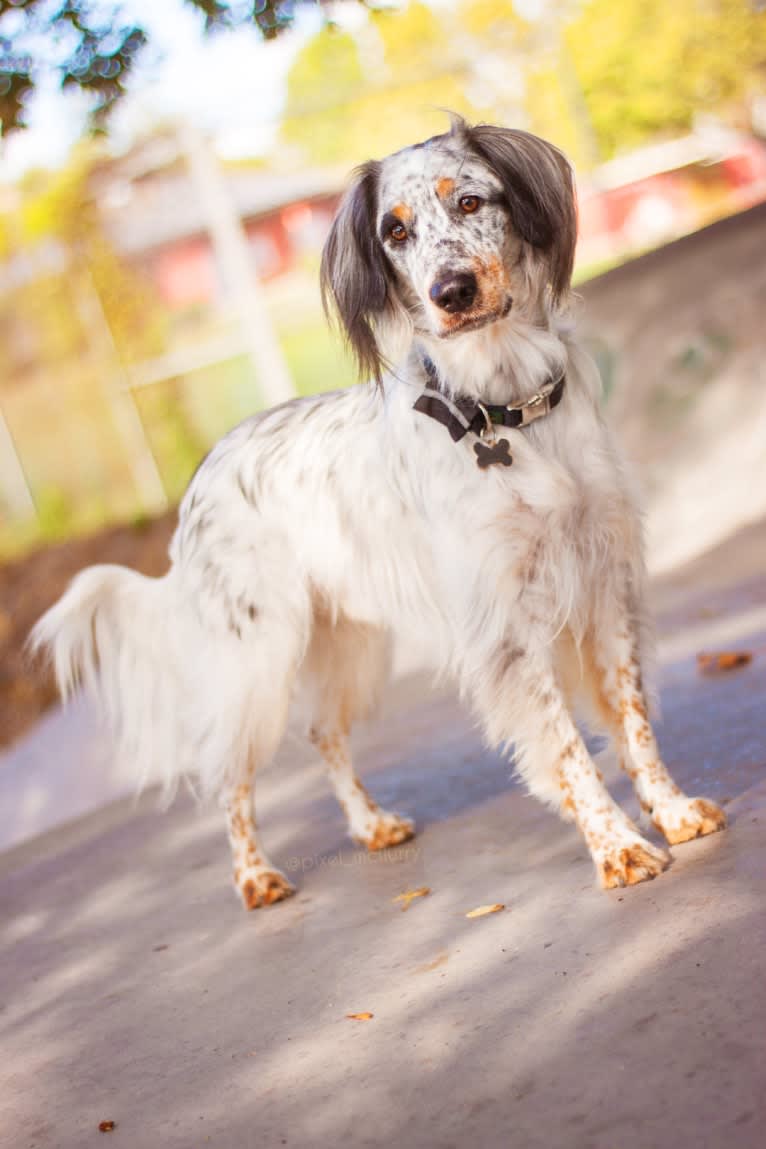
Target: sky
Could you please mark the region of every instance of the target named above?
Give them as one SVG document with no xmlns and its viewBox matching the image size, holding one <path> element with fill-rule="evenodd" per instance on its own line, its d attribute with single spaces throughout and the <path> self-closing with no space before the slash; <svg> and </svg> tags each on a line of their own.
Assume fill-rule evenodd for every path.
<svg viewBox="0 0 766 1149">
<path fill-rule="evenodd" d="M 131 137 L 160 120 L 186 117 L 214 136 L 219 153 L 228 157 L 260 154 L 267 150 L 275 135 L 284 98 L 287 73 L 298 49 L 318 26 L 318 16 L 308 8 L 300 11 L 294 27 L 272 43 L 264 44 L 255 28 L 243 28 L 204 37 L 202 17 L 180 0 L 122 0 L 123 15 L 128 19 L 133 18 L 148 30 L 150 42 L 133 72 L 127 96 L 112 118 L 109 131 L 117 148 L 126 145 Z M 16 133 L 0 145 L 0 179 L 14 180 L 30 167 L 54 167 L 61 164 L 84 128 L 89 102 L 79 90 L 62 91 L 51 77 L 28 108 L 28 130 Z"/>
<path fill-rule="evenodd" d="M 246 27 L 205 37 L 201 14 L 180 0 L 120 0 L 126 22 L 132 18 L 149 32 L 149 42 L 134 70 L 127 95 L 110 120 L 110 135 L 117 150 L 127 146 L 132 138 L 164 120 L 188 118 L 213 137 L 217 152 L 226 159 L 266 153 L 275 138 L 285 97 L 287 74 L 298 50 L 320 26 L 320 13 L 309 4 L 297 6 L 294 26 L 273 42 L 264 43 L 255 28 Z M 88 97 L 78 90 L 62 91 L 52 75 L 38 90 L 27 114 L 28 128 L 0 142 L 0 182 L 11 182 L 32 167 L 59 167 L 84 129 L 89 106 Z M 364 8 L 352 0 L 337 0 L 330 13 L 339 24 L 350 26 L 366 19 Z M 541 18 L 546 0 L 515 0 L 516 10 L 529 18 Z M 426 0 L 437 8 L 455 0 Z M 101 0 L 110 7 L 115 0 Z"/>
</svg>

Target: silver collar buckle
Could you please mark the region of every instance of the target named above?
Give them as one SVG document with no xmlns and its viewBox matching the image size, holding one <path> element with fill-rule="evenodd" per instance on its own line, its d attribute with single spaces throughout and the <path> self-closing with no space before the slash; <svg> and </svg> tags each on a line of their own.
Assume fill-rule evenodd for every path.
<svg viewBox="0 0 766 1149">
<path fill-rule="evenodd" d="M 521 413 L 522 419 L 521 426 L 524 427 L 538 419 L 549 414 L 551 409 L 550 402 L 550 395 L 553 387 L 548 387 L 535 394 L 522 406 L 515 408 L 508 407 L 509 410 L 517 410 Z"/>
</svg>

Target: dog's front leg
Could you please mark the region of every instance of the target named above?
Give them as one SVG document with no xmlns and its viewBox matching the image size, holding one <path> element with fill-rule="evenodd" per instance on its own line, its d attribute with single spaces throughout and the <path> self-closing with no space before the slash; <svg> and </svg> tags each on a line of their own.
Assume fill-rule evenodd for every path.
<svg viewBox="0 0 766 1149">
<path fill-rule="evenodd" d="M 533 794 L 556 806 L 563 817 L 575 820 L 589 847 L 602 885 L 607 888 L 632 884 L 657 876 L 670 862 L 668 854 L 643 838 L 635 825 L 610 796 L 573 720 L 545 650 L 534 654 L 507 643 L 489 658 L 489 675 L 482 674 L 474 697 L 490 740 L 496 744 L 514 741 L 518 770 Z"/>
<path fill-rule="evenodd" d="M 630 776 L 642 808 L 669 843 L 674 845 L 725 828 L 726 815 L 715 803 L 703 798 L 690 798 L 679 789 L 662 761 L 648 715 L 647 701 L 643 689 L 636 625 L 630 620 L 634 612 L 625 611 L 621 619 L 612 622 L 603 619 L 585 644 L 586 674 L 596 706 L 614 738 L 622 767 Z"/>
</svg>

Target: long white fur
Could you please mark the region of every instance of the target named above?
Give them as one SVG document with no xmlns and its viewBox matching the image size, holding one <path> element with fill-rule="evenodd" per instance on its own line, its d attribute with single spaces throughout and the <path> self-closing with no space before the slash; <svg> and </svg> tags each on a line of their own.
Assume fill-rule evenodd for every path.
<svg viewBox="0 0 766 1149">
<path fill-rule="evenodd" d="M 291 695 L 300 684 L 314 700 L 314 738 L 327 759 L 341 801 L 356 803 L 350 823 L 372 848 L 408 837 L 412 825 L 367 803 L 369 829 L 352 781 L 345 740 L 350 722 L 371 704 L 387 666 L 388 635 L 405 635 L 455 678 L 493 745 L 517 744 L 517 765 L 531 792 L 567 815 L 567 797 L 574 786 L 576 814 L 606 885 L 654 875 L 668 858 L 650 847 L 620 813 L 593 831 L 585 817 L 587 802 L 598 808 L 598 784 L 582 756 L 587 783 L 561 772 L 571 748 L 563 710 L 551 710 L 551 690 L 578 690 L 583 680 L 581 648 L 588 634 L 620 631 L 636 657 L 649 654 L 640 520 L 633 488 L 600 411 L 598 371 L 575 339 L 570 318 L 544 302 L 544 284 L 526 271 L 523 280 L 536 297 L 493 324 L 447 340 L 422 330 L 417 346 L 427 350 L 446 386 L 491 402 L 525 402 L 550 377 L 566 369 L 566 392 L 559 409 L 523 430 L 506 430 L 514 465 L 480 471 L 468 441 L 456 445 L 440 424 L 412 410 L 425 380 L 404 308 L 396 307 L 378 327 L 379 337 L 409 341 L 397 366 L 383 380 L 296 401 L 246 420 L 219 443 L 198 470 L 181 505 L 168 575 L 154 580 L 113 565 L 86 569 L 34 629 L 33 645 L 50 650 L 63 695 L 82 683 L 96 694 L 141 778 L 172 784 L 186 772 L 228 806 L 238 888 L 249 906 L 281 897 L 291 890 L 257 845 L 250 796 L 253 769 L 274 753 L 285 728 Z M 649 850 L 637 872 L 626 866 L 609 882 L 621 851 L 638 843 Z M 661 781 L 654 812 L 681 792 Z M 519 657 L 518 679 L 508 668 Z M 678 819 L 690 816 L 687 798 Z"/>
</svg>

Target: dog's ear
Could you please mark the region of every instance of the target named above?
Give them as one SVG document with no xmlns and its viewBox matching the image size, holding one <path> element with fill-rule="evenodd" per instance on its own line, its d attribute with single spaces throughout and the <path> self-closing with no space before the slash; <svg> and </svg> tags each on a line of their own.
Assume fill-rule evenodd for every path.
<svg viewBox="0 0 766 1149">
<path fill-rule="evenodd" d="M 372 377 L 380 383 L 384 364 L 375 332 L 375 324 L 391 306 L 390 288 L 385 257 L 377 238 L 376 219 L 376 204 L 379 163 L 372 161 L 357 169 L 354 181 L 344 197 L 325 244 L 322 256 L 320 278 L 323 303 L 327 314 L 336 314 L 363 375 Z"/>
<path fill-rule="evenodd" d="M 514 226 L 519 235 L 533 247 L 542 251 L 547 259 L 549 282 L 554 303 L 559 303 L 569 290 L 577 236 L 577 213 L 572 168 L 561 150 L 528 132 L 481 124 L 472 127 L 457 123 L 452 129 L 461 133 L 470 149 L 491 168 L 501 181 Z"/>
</svg>

